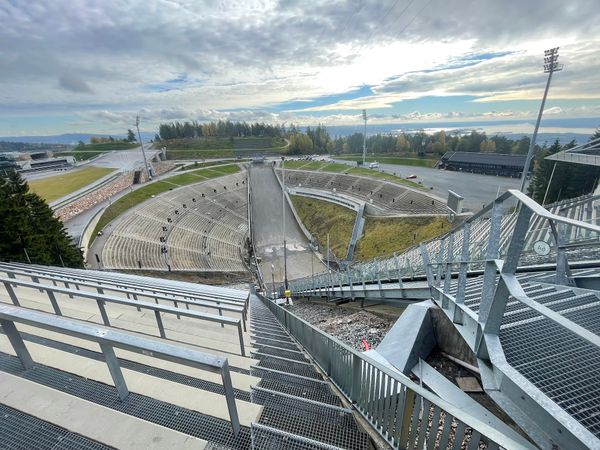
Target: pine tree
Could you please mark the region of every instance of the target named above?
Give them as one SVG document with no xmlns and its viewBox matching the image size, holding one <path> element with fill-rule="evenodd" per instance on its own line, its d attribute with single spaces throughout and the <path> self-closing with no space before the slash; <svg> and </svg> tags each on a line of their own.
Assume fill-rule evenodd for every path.
<svg viewBox="0 0 600 450">
<path fill-rule="evenodd" d="M 30 192 L 27 184 L 17 172 L 13 172 L 8 178 L 0 180 L 0 260 L 28 262 L 51 265 L 64 265 L 70 267 L 83 267 L 83 260 L 81 252 L 77 245 L 72 243 L 62 223 L 54 217 L 51 209 L 42 198 L 35 194 Z"/>
</svg>

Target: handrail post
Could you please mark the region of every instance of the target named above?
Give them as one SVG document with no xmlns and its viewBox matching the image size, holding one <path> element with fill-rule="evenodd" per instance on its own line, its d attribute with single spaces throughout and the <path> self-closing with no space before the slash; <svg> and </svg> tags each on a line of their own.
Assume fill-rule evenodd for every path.
<svg viewBox="0 0 600 450">
<path fill-rule="evenodd" d="M 106 363 L 118 393 L 120 399 L 123 401 L 129 396 L 129 392 L 117 358 L 113 348 L 109 345 L 102 342 L 99 342 L 100 347 L 105 358 Z"/>
<path fill-rule="evenodd" d="M 241 320 L 237 325 L 239 339 L 241 354 L 242 356 L 246 356 L 245 353 L 245 349 L 243 335 L 241 323 Z"/>
<path fill-rule="evenodd" d="M 4 319 L 0 319 L 0 324 L 2 327 L 21 363 L 24 369 L 28 369 L 32 368 L 34 364 L 31 356 L 23 341 L 22 337 L 16 327 L 14 322 Z"/>
<path fill-rule="evenodd" d="M 221 368 L 221 374 L 225 396 L 227 404 L 229 414 L 234 436 L 238 437 L 237 436 L 240 430 L 240 425 L 234 393 L 227 359 L 225 359 Z"/>
</svg>

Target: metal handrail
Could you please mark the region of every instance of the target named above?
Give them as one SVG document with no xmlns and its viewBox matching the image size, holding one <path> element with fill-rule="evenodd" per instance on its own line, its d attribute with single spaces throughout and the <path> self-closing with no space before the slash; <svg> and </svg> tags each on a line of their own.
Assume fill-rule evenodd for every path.
<svg viewBox="0 0 600 450">
<path fill-rule="evenodd" d="M 0 277 L 0 283 L 2 283 L 11 300 L 15 306 L 21 306 L 16 294 L 13 289 L 13 285 L 34 289 L 46 292 L 56 315 L 61 316 L 63 315 L 56 298 L 55 293 L 63 294 L 95 300 L 105 325 L 110 326 L 110 321 L 106 312 L 104 303 L 112 303 L 150 310 L 154 312 L 160 335 L 163 339 L 166 339 L 166 334 L 160 313 L 164 313 L 218 323 L 237 327 L 241 355 L 245 357 L 245 350 L 241 319 L 184 309 L 136 300 L 132 300 L 106 295 L 102 293 L 95 293 L 51 286 L 9 278 Z"/>
<path fill-rule="evenodd" d="M 331 288 L 331 279 L 335 278 L 344 280 L 342 284 L 359 283 L 381 281 L 382 277 L 380 265 L 388 273 L 397 272 L 398 278 L 405 276 L 414 276 L 416 271 L 420 275 L 426 274 L 426 268 L 421 259 L 421 253 L 423 248 L 427 249 L 432 244 L 443 244 L 454 236 L 461 238 L 465 227 L 478 223 L 495 208 L 507 200 L 513 199 L 520 203 L 522 208 L 529 209 L 532 213 L 550 222 L 550 228 L 554 235 L 556 224 L 561 224 L 582 229 L 588 232 L 600 233 L 600 226 L 555 214 L 549 211 L 524 194 L 517 190 L 510 189 L 480 211 L 466 220 L 461 226 L 441 236 L 427 241 L 416 246 L 411 247 L 394 257 L 385 259 L 379 258 L 350 266 L 346 272 L 338 272 L 333 276 L 325 276 L 307 277 L 292 281 L 293 292 L 313 292 Z M 398 259 L 407 261 L 418 257 L 417 267 L 410 267 L 411 274 L 402 273 L 397 264 Z M 559 248 L 564 248 L 566 244 L 560 244 Z M 396 268 L 390 267 L 394 265 L 396 261 Z M 472 237 L 470 241 L 475 242 Z M 356 278 L 358 272 L 360 277 Z"/>
<path fill-rule="evenodd" d="M 229 416 L 235 436 L 240 432 L 240 423 L 227 358 L 203 353 L 192 349 L 129 334 L 99 325 L 75 322 L 66 318 L 4 304 L 0 304 L 0 323 L 23 367 L 27 369 L 34 367 L 34 362 L 21 336 L 14 323 L 16 322 L 98 343 L 102 351 L 119 396 L 121 400 L 125 400 L 129 394 L 125 380 L 115 353 L 114 348 L 135 352 L 148 356 L 212 372 L 221 374 Z"/>
<path fill-rule="evenodd" d="M 20 263 L 1 263 L 2 266 L 14 267 L 24 271 L 47 274 L 51 273 L 72 280 L 85 280 L 101 284 L 103 283 L 123 287 L 127 287 L 139 292 L 161 292 L 180 297 L 186 297 L 207 300 L 218 298 L 222 301 L 230 301 L 238 304 L 243 303 L 247 303 L 248 294 L 234 296 L 226 293 L 208 292 L 200 292 L 197 290 L 185 289 L 162 283 L 154 279 L 153 282 L 144 283 L 130 279 L 126 280 L 120 277 L 127 275 L 122 273 L 110 272 L 94 272 L 91 276 L 91 271 L 87 270 L 73 269 L 67 269 L 51 266 L 31 265 Z"/>
<path fill-rule="evenodd" d="M 430 391 L 420 386 L 401 373 L 396 372 L 320 330 L 287 310 L 264 297 L 258 296 L 279 321 L 304 348 L 331 380 L 381 436 L 394 448 L 422 448 L 427 439 L 434 440 L 438 437 L 438 425 L 442 428 L 439 448 L 446 448 L 451 430 L 452 417 L 458 422 L 453 434 L 462 442 L 469 434 L 465 428 L 471 428 L 471 440 L 476 439 L 475 445 L 471 444 L 470 448 L 478 448 L 480 438 L 487 442 L 489 448 L 503 447 L 513 449 L 529 448 L 461 409 L 447 402 Z M 431 423 L 426 419 L 432 411 L 433 417 Z M 445 419 L 441 421 L 441 413 L 445 413 Z"/>
<path fill-rule="evenodd" d="M 244 331 L 246 331 L 245 325 L 246 317 L 246 310 L 245 306 L 239 306 L 239 302 L 232 302 L 227 300 L 223 301 L 215 299 L 211 300 L 192 300 L 176 298 L 157 293 L 152 294 L 135 292 L 133 294 L 129 289 L 113 286 L 101 285 L 97 283 L 80 281 L 66 281 L 61 277 L 45 274 L 35 274 L 25 271 L 5 268 L 0 263 L 0 272 L 6 273 L 9 277 L 14 279 L 16 275 L 30 277 L 32 282 L 36 282 L 40 279 L 48 280 L 53 282 L 58 281 L 65 284 L 68 289 L 69 282 L 76 286 L 77 291 L 82 286 L 111 291 L 124 293 L 133 296 L 134 300 L 137 300 L 137 296 L 150 297 L 154 299 L 158 304 L 158 300 L 163 300 L 171 302 L 177 307 L 179 303 L 184 304 L 189 307 L 189 305 L 199 306 L 211 309 L 215 309 L 219 311 L 219 315 L 222 315 L 222 311 L 228 311 L 240 313 L 244 322 Z"/>
</svg>

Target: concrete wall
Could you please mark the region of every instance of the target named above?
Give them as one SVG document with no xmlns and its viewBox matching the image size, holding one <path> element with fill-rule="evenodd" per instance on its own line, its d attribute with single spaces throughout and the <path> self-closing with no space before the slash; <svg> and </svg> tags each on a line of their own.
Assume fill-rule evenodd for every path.
<svg viewBox="0 0 600 450">
<path fill-rule="evenodd" d="M 430 308 L 430 313 L 434 332 L 438 347 L 442 351 L 448 354 L 475 366 L 478 365 L 476 358 L 468 345 L 463 339 L 452 323 L 443 312 L 438 308 Z"/>
<path fill-rule="evenodd" d="M 106 208 L 106 207 L 99 210 L 92 218 L 88 223 L 85 228 L 80 238 L 79 242 L 79 246 L 83 252 L 83 257 L 86 261 L 89 244 L 93 234 L 94 230 Z"/>
</svg>

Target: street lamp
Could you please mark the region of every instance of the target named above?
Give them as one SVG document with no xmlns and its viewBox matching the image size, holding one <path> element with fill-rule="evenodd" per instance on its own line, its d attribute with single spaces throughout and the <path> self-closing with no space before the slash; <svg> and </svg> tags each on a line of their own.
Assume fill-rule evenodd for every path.
<svg viewBox="0 0 600 450">
<path fill-rule="evenodd" d="M 148 163 L 146 157 L 141 136 L 139 129 L 139 116 L 140 115 L 136 116 L 136 126 L 139 140 L 146 170 L 149 182 L 151 179 L 152 181 L 152 175 L 149 169 Z"/>
<path fill-rule="evenodd" d="M 286 190 L 285 185 L 285 169 L 284 165 L 285 157 L 283 156 L 281 157 L 282 163 L 282 229 L 283 239 L 284 261 L 284 287 L 287 292 L 288 288 L 287 265 L 287 258 L 286 235 L 286 214 L 285 201 L 286 203 L 285 194 Z"/>
<path fill-rule="evenodd" d="M 272 289 L 271 296 L 274 300 L 275 297 L 275 290 L 274 275 L 274 271 L 275 269 L 274 264 L 271 264 L 272 285 Z"/>
<path fill-rule="evenodd" d="M 553 73 L 562 70 L 563 65 L 558 63 L 559 54 L 558 53 L 559 47 L 545 50 L 544 55 L 544 73 L 549 73 L 542 101 L 533 134 L 528 151 L 525 164 L 523 170 L 520 191 L 524 192 L 528 172 L 533 156 L 536 140 L 548 93 Z"/>
<path fill-rule="evenodd" d="M 366 134 L 367 118 L 367 114 L 365 109 L 362 110 L 362 116 L 364 121 L 364 125 L 363 144 L 363 166 L 365 165 L 366 161 Z"/>
</svg>

